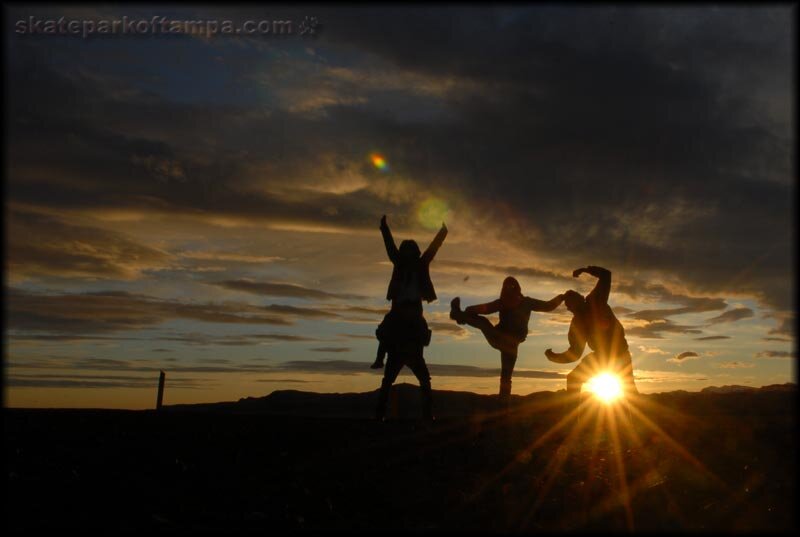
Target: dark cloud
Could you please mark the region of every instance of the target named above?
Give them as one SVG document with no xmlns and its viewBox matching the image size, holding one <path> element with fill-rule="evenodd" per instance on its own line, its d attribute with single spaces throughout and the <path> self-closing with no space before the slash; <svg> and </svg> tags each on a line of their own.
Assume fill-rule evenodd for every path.
<svg viewBox="0 0 800 537">
<path fill-rule="evenodd" d="M 472 272 L 473 273 L 494 273 L 506 276 L 513 276 L 518 277 L 523 276 L 550 279 L 566 283 L 572 284 L 575 279 L 551 271 L 529 267 L 523 267 L 500 265 L 494 265 L 482 263 L 442 259 L 436 261 L 436 266 L 438 270 L 444 270 L 458 272 L 459 274 Z"/>
<path fill-rule="evenodd" d="M 310 350 L 315 352 L 334 353 L 344 353 L 351 352 L 353 348 L 345 347 L 319 347 L 317 348 L 311 348 Z"/>
<path fill-rule="evenodd" d="M 319 381 L 311 380 L 289 379 L 258 379 L 254 382 L 271 383 L 313 383 Z"/>
<path fill-rule="evenodd" d="M 695 340 L 702 341 L 721 340 L 728 339 L 732 338 L 730 336 L 716 335 L 714 336 L 707 336 L 696 338 L 695 339 Z"/>
<path fill-rule="evenodd" d="M 342 333 L 344 334 L 338 334 L 338 338 L 339 337 L 350 339 L 358 339 L 375 340 L 376 338 L 374 334 L 373 335 L 351 334 L 346 334 Z"/>
<path fill-rule="evenodd" d="M 791 358 L 795 356 L 794 352 L 788 351 L 779 351 L 770 350 L 766 351 L 761 351 L 755 354 L 755 357 L 760 358 Z"/>
<path fill-rule="evenodd" d="M 161 362 L 156 362 L 141 360 L 129 360 L 87 357 L 82 358 L 68 357 L 57 357 L 53 358 L 41 358 L 15 359 L 7 364 L 13 371 L 31 369 L 37 370 L 68 369 L 74 371 L 84 371 L 149 372 L 157 375 L 162 370 L 166 372 L 169 380 L 171 373 L 262 373 L 274 370 L 273 366 L 263 364 L 241 363 L 233 363 L 228 366 L 222 365 L 213 365 L 209 366 L 196 364 L 164 366 Z M 163 360 L 173 363 L 178 363 L 171 360 Z"/>
<path fill-rule="evenodd" d="M 697 295 L 750 294 L 777 312 L 792 309 L 791 101 L 792 25 L 791 6 L 615 8 L 611 6 L 507 6 L 465 9 L 454 7 L 318 8 L 327 29 L 314 44 L 315 57 L 264 55 L 262 43 L 247 39 L 231 44 L 186 41 L 187 60 L 164 47 L 154 63 L 151 47 L 119 45 L 132 72 L 116 69 L 120 62 L 105 42 L 73 40 L 55 48 L 40 41 L 11 38 L 8 59 L 9 202 L 53 214 L 137 213 L 251 225 L 263 223 L 374 232 L 374 222 L 388 207 L 409 216 L 419 195 L 440 193 L 481 237 L 535 252 L 554 266 L 604 265 L 620 276 L 646 273 Z M 165 254 L 118 234 L 107 233 L 58 217 L 65 231 L 54 230 L 65 247 L 46 237 L 42 217 L 22 214 L 9 222 L 40 240 L 10 244 L 12 273 L 130 278 L 167 262 Z M 246 280 L 227 280 L 221 287 L 263 295 L 321 299 L 357 297 L 323 291 L 268 287 Z M 395 181 L 385 188 L 365 167 L 363 154 L 375 147 L 391 148 Z M 721 309 L 718 302 L 675 302 L 681 307 L 637 312 L 639 319 L 655 321 L 676 314 Z M 555 276 L 498 264 L 497 270 L 542 277 Z M 680 332 L 680 325 L 660 324 L 662 331 Z M 481 267 L 462 265 L 449 268 L 467 272 Z M 236 11 L 251 18 L 260 8 Z M 127 325 L 153 324 L 137 317 Z M 780 320 L 783 334 L 792 328 Z"/>
<path fill-rule="evenodd" d="M 297 285 L 271 282 L 258 282 L 250 280 L 227 280 L 229 281 L 213 282 L 212 284 L 226 289 L 256 294 L 266 296 L 277 296 L 298 298 L 327 300 L 332 299 L 364 299 L 365 297 L 358 295 L 332 293 L 315 289 L 312 289 Z"/>
<path fill-rule="evenodd" d="M 669 320 L 660 320 L 651 322 L 643 326 L 634 326 L 625 330 L 627 335 L 653 339 L 663 339 L 662 332 L 680 334 L 699 334 L 703 332 L 698 327 L 690 325 L 678 325 Z"/>
<path fill-rule="evenodd" d="M 442 322 L 432 321 L 428 323 L 428 328 L 432 330 L 434 334 L 443 332 L 455 336 L 466 336 L 469 332 L 465 329 L 454 322 Z"/>
<path fill-rule="evenodd" d="M 628 315 L 633 318 L 650 321 L 665 320 L 671 316 L 692 313 L 698 313 L 725 309 L 727 305 L 724 299 L 719 298 L 691 296 L 674 292 L 661 284 L 654 284 L 635 280 L 618 283 L 612 288 L 613 292 L 626 294 L 635 300 L 644 300 L 682 305 L 683 307 L 642 310 L 632 312 Z"/>
<path fill-rule="evenodd" d="M 752 309 L 744 307 L 739 307 L 725 312 L 708 320 L 707 324 L 715 324 L 733 322 L 743 319 L 752 317 L 755 315 Z"/>
<path fill-rule="evenodd" d="M 70 375 L 55 375 L 45 374 L 27 375 L 14 372 L 6 378 L 6 386 L 25 388 L 78 388 L 82 389 L 103 388 L 117 388 L 154 389 L 158 383 L 158 378 L 123 376 Z M 170 389 L 201 389 L 207 387 L 202 380 L 170 377 L 167 382 Z"/>
<path fill-rule="evenodd" d="M 299 360 L 285 362 L 278 367 L 282 369 L 301 372 L 314 373 L 351 374 L 376 372 L 376 370 L 370 370 L 368 362 L 358 362 L 342 360 L 308 361 Z M 500 368 L 485 368 L 472 366 L 449 364 L 433 364 L 429 363 L 428 367 L 432 376 L 486 377 L 500 377 Z M 546 371 L 519 370 L 514 373 L 516 378 L 529 378 L 560 379 L 566 376 L 558 372 Z"/>
<path fill-rule="evenodd" d="M 263 307 L 264 310 L 271 313 L 280 314 L 313 319 L 332 319 L 340 316 L 339 315 L 330 311 L 320 309 L 304 308 L 294 306 L 286 305 L 271 304 Z"/>
<path fill-rule="evenodd" d="M 159 340 L 179 342 L 195 346 L 252 346 L 267 342 L 287 342 L 291 343 L 300 342 L 307 342 L 324 341 L 321 339 L 310 336 L 304 336 L 292 334 L 277 334 L 273 333 L 261 334 L 217 335 L 211 335 L 200 333 L 188 333 L 183 335 L 164 336 L 153 338 Z"/>
<path fill-rule="evenodd" d="M 696 359 L 700 357 L 696 352 L 691 351 L 687 351 L 679 354 L 667 360 L 668 362 L 677 363 L 681 363 L 687 360 Z"/>
<path fill-rule="evenodd" d="M 725 369 L 745 369 L 754 368 L 756 365 L 748 362 L 732 361 L 730 362 L 721 362 L 717 364 L 717 367 Z"/>
<path fill-rule="evenodd" d="M 7 213 L 8 237 L 7 261 L 9 273 L 15 277 L 38 276 L 51 276 L 81 278 L 131 279 L 139 276 L 143 270 L 169 266 L 172 256 L 166 252 L 143 245 L 125 235 L 93 227 L 74 225 L 55 217 L 12 209 Z"/>
<path fill-rule="evenodd" d="M 220 304 L 198 304 L 167 300 L 122 292 L 100 292 L 76 294 L 53 294 L 35 293 L 13 288 L 8 291 L 8 329 L 22 332 L 48 332 L 84 335 L 148 328 L 173 319 L 187 319 L 212 323 L 274 325 L 292 325 L 291 321 L 281 317 L 265 315 L 263 309 L 245 304 L 228 303 Z"/>
</svg>

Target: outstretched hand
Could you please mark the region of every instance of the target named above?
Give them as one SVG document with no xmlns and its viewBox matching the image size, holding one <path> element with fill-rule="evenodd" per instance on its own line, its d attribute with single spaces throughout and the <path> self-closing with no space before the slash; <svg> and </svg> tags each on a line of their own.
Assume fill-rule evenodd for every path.
<svg viewBox="0 0 800 537">
<path fill-rule="evenodd" d="M 586 269 L 584 268 L 580 268 L 573 271 L 573 277 L 579 277 L 582 273 L 586 272 Z"/>
<path fill-rule="evenodd" d="M 382 228 L 387 226 L 386 217 L 386 215 L 384 214 L 381 219 L 380 223 L 380 227 L 382 227 Z"/>
<path fill-rule="evenodd" d="M 447 231 L 447 228 L 444 222 L 442 222 L 442 224 L 441 228 L 443 231 Z"/>
<path fill-rule="evenodd" d="M 551 348 L 547 348 L 545 352 L 545 356 L 551 361 L 553 361 L 553 358 L 555 355 Z"/>
</svg>

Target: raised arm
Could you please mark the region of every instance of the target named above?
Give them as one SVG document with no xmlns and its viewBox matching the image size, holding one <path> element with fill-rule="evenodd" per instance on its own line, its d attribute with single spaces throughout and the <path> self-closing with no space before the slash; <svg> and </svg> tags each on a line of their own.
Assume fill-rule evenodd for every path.
<svg viewBox="0 0 800 537">
<path fill-rule="evenodd" d="M 444 241 L 448 231 L 444 223 L 443 223 L 441 228 L 431 243 L 422 256 L 423 261 L 427 263 L 431 262 Z"/>
<path fill-rule="evenodd" d="M 386 215 L 383 215 L 381 219 L 380 226 L 388 257 L 393 263 L 397 262 L 399 254 L 390 230 L 386 220 Z"/>
<path fill-rule="evenodd" d="M 588 267 L 576 269 L 573 273 L 573 277 L 577 277 L 584 272 L 588 273 L 599 279 L 595 287 L 587 296 L 587 301 L 592 300 L 606 304 L 607 304 L 610 292 L 611 282 L 611 272 L 604 268 L 596 266 L 586 266 Z"/>
<path fill-rule="evenodd" d="M 526 297 L 526 302 L 532 311 L 543 312 L 549 312 L 555 309 L 564 301 L 564 294 L 560 294 L 548 301 L 544 301 L 528 297 Z"/>
<path fill-rule="evenodd" d="M 573 320 L 570 326 L 568 337 L 570 346 L 567 351 L 560 353 L 556 353 L 549 349 L 544 352 L 549 361 L 559 363 L 570 363 L 580 359 L 585 348 L 586 342 L 584 336 L 578 328 L 574 320 Z"/>
<path fill-rule="evenodd" d="M 499 311 L 501 303 L 499 299 L 493 301 L 488 303 L 475 305 L 465 308 L 464 312 L 470 314 L 474 314 L 485 315 L 495 313 Z"/>
</svg>

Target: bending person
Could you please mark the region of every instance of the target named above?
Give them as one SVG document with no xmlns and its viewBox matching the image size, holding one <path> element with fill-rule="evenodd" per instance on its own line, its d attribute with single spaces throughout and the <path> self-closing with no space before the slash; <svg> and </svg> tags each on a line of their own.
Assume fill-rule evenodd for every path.
<svg viewBox="0 0 800 537">
<path fill-rule="evenodd" d="M 391 308 L 376 331 L 379 342 L 378 355 L 372 368 L 383 367 L 383 354 L 388 353 L 376 409 L 376 417 L 381 420 L 385 418 L 386 408 L 390 390 L 404 364 L 410 368 L 420 383 L 424 418 L 433 419 L 430 376 L 422 351 L 430 342 L 431 333 L 423 316 L 422 300 L 430 302 L 436 299 L 436 294 L 430 278 L 429 266 L 444 241 L 448 231 L 444 224 L 426 251 L 422 255 L 416 241 L 405 239 L 397 249 L 384 214 L 380 226 L 388 257 L 392 261 L 393 269 L 386 300 L 391 300 Z"/>
<path fill-rule="evenodd" d="M 574 270 L 573 277 L 578 277 L 585 272 L 598 278 L 595 288 L 585 297 L 573 290 L 565 291 L 564 296 L 565 306 L 573 315 L 568 334 L 570 346 L 568 350 L 561 353 L 555 353 L 549 348 L 544 353 L 550 361 L 558 363 L 571 363 L 580 359 L 587 344 L 594 351 L 583 358 L 580 363 L 567 377 L 567 394 L 578 394 L 584 382 L 600 372 L 613 372 L 622 378 L 626 392 L 638 393 L 634 382 L 632 362 L 623 328 L 608 304 L 611 282 L 611 271 L 594 265 Z"/>
<path fill-rule="evenodd" d="M 489 303 L 470 306 L 461 311 L 459 296 L 451 301 L 450 317 L 460 324 L 465 324 L 480 329 L 490 346 L 500 351 L 501 361 L 500 396 L 508 396 L 511 392 L 511 379 L 517 358 L 519 345 L 526 339 L 528 332 L 528 325 L 532 311 L 543 312 L 553 311 L 564 299 L 564 295 L 559 295 L 547 302 L 522 295 L 518 281 L 512 277 L 507 277 L 504 281 L 499 298 Z M 499 323 L 495 326 L 484 315 L 491 314 L 499 311 Z"/>
</svg>

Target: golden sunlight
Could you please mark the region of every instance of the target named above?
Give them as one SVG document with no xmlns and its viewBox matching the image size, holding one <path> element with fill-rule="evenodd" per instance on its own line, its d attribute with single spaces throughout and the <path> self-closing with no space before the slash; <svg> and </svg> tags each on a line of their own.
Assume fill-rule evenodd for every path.
<svg viewBox="0 0 800 537">
<path fill-rule="evenodd" d="M 588 380 L 586 384 L 586 389 L 591 392 L 602 401 L 605 403 L 610 403 L 622 397 L 623 395 L 623 390 L 621 381 L 617 375 L 610 373 L 602 373 Z"/>
</svg>

